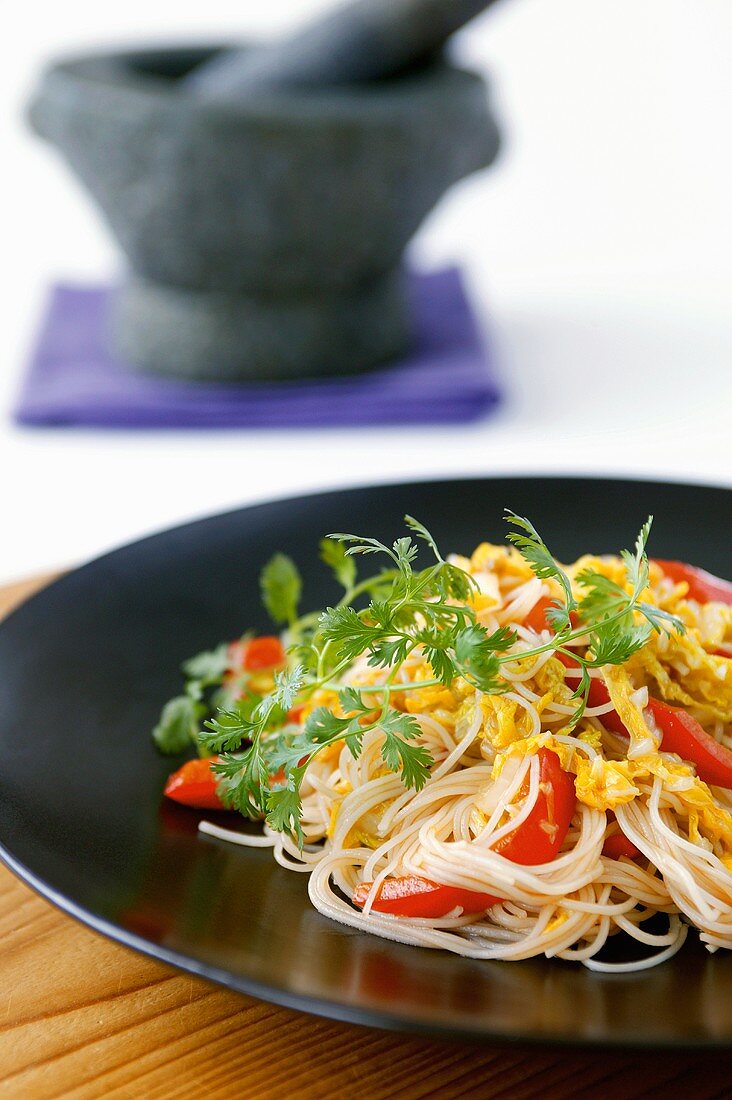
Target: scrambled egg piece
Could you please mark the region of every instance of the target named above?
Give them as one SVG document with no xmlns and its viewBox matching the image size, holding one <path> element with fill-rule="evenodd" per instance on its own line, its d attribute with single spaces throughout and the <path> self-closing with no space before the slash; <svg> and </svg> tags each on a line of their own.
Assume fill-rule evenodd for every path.
<svg viewBox="0 0 732 1100">
<path fill-rule="evenodd" d="M 625 565 L 620 557 L 601 557 L 589 554 L 585 554 L 571 565 L 566 567 L 566 572 L 573 581 L 583 570 L 590 570 L 606 577 L 626 589 L 627 579 L 627 573 Z M 582 597 L 582 588 L 578 585 L 574 585 L 576 595 Z"/>
<path fill-rule="evenodd" d="M 615 710 L 626 728 L 630 736 L 630 744 L 627 755 L 632 758 L 642 750 L 647 751 L 649 745 L 658 745 L 658 738 L 652 732 L 644 718 L 642 709 L 633 697 L 636 691 L 628 673 L 623 666 L 609 665 L 602 668 L 602 675 Z"/>
<path fill-rule="evenodd" d="M 565 681 L 566 668 L 557 658 L 552 657 L 542 666 L 533 678 L 535 690 L 543 695 L 551 694 L 554 701 L 569 705 L 577 705 L 572 689 Z"/>
<path fill-rule="evenodd" d="M 559 908 L 556 914 L 548 923 L 543 934 L 548 935 L 550 934 L 559 927 L 566 923 L 569 918 L 569 914 L 567 910 Z"/>
<path fill-rule="evenodd" d="M 455 711 L 459 702 L 451 690 L 441 685 L 437 685 L 420 690 L 404 693 L 403 702 L 403 709 L 410 713 L 419 713 L 425 711 L 442 710 Z"/>
<path fill-rule="evenodd" d="M 631 777 L 633 765 L 628 761 L 609 761 L 598 755 L 594 760 L 590 761 L 583 758 L 578 758 L 575 785 L 578 800 L 603 812 L 622 804 L 630 802 L 641 793 Z"/>
<path fill-rule="evenodd" d="M 718 721 L 728 722 L 732 713 L 732 662 L 726 657 L 709 654 L 702 643 L 701 630 L 691 627 L 686 634 L 654 635 L 644 647 L 630 658 L 625 667 L 635 682 L 647 685 L 664 700 L 687 707 L 702 723 Z"/>
<path fill-rule="evenodd" d="M 370 809 L 348 832 L 343 842 L 344 846 L 348 848 L 359 847 L 366 847 L 373 850 L 383 843 L 383 838 L 378 836 L 378 830 L 383 814 L 391 803 L 384 801 Z M 352 789 L 350 783 L 342 780 L 335 789 L 339 791 L 340 796 L 331 807 L 329 824 L 326 830 L 326 836 L 331 839 L 335 832 L 338 818 L 344 798 Z"/>
<path fill-rule="evenodd" d="M 344 798 L 353 789 L 351 784 L 345 780 L 340 780 L 333 788 L 339 797 L 334 800 L 330 809 L 330 816 L 328 825 L 326 829 L 326 836 L 331 839 L 335 831 L 338 816 Z"/>
<path fill-rule="evenodd" d="M 471 573 L 494 573 L 500 578 L 509 578 L 515 580 L 523 581 L 532 579 L 534 575 L 529 565 L 515 547 L 499 546 L 485 542 L 480 544 L 469 559 Z"/>
<path fill-rule="evenodd" d="M 332 690 L 322 688 L 315 691 L 309 700 L 304 704 L 302 714 L 302 720 L 303 724 L 312 713 L 317 709 L 321 707 L 325 707 L 338 717 L 343 717 L 343 713 L 340 704 L 337 692 Z"/>
</svg>

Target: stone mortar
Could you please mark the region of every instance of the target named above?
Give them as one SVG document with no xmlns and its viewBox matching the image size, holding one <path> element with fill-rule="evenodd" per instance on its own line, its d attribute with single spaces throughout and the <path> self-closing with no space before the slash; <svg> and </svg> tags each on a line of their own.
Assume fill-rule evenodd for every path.
<svg viewBox="0 0 732 1100">
<path fill-rule="evenodd" d="M 176 48 L 90 55 L 58 62 L 45 73 L 28 112 L 34 129 L 57 146 L 100 209 L 130 263 L 130 278 L 118 294 L 109 332 L 116 353 L 140 369 L 198 379 L 271 379 L 355 372 L 404 352 L 409 339 L 401 267 L 405 246 L 448 187 L 470 173 L 493 162 L 500 140 L 481 77 L 438 61 L 397 78 L 372 85 L 262 94 L 240 104 L 206 104 L 180 89 L 180 78 L 217 50 Z"/>
</svg>

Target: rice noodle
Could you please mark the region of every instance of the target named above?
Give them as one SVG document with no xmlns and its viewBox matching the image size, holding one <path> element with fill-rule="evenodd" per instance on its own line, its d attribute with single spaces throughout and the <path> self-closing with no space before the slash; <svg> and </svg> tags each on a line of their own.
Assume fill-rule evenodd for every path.
<svg viewBox="0 0 732 1100">
<path fill-rule="evenodd" d="M 627 740 L 603 726 L 603 717 L 616 709 L 611 701 L 586 709 L 583 734 L 566 729 L 567 718 L 577 710 L 571 695 L 548 691 L 551 651 L 522 659 L 523 650 L 550 642 L 551 634 L 521 624 L 549 588 L 535 577 L 524 580 L 509 573 L 499 579 L 503 603 L 478 612 L 484 626 L 515 625 L 518 639 L 501 671 L 507 683 L 500 705 L 511 710 L 515 741 L 528 745 L 523 754 L 503 754 L 493 723 L 490 698 L 463 689 L 454 714 L 426 705 L 412 712 L 435 763 L 422 791 L 405 788 L 399 775 L 386 770 L 381 754 L 384 736 L 377 728 L 366 733 L 358 760 L 344 745 L 340 752 L 313 758 L 302 787 L 302 851 L 291 837 L 265 828 L 261 835 L 237 832 L 203 821 L 199 829 L 209 837 L 251 847 L 269 847 L 282 867 L 309 874 L 309 897 L 317 910 L 334 921 L 384 938 L 480 959 L 518 960 L 540 955 L 578 962 L 595 971 L 640 971 L 669 959 L 682 947 L 691 923 L 710 952 L 732 947 L 732 862 L 716 841 L 692 832 L 693 803 L 688 800 L 700 786 L 690 770 L 675 773 L 651 736 L 638 742 L 630 755 Z M 615 761 L 625 765 L 652 756 L 655 770 L 634 780 L 634 793 L 613 804 L 617 826 L 592 801 L 579 801 L 561 850 L 548 863 L 524 865 L 502 856 L 499 844 L 529 819 L 542 791 L 537 746 L 549 737 L 556 752 L 593 771 Z M 373 908 L 385 879 L 411 875 L 502 899 L 483 914 L 466 913 L 458 906 L 441 918 L 396 917 Z M 609 963 L 596 956 L 618 932 L 653 951 L 633 962 Z M 604 840 L 617 829 L 642 853 L 640 859 L 603 855 Z M 406 660 L 393 679 L 394 686 L 415 684 L 425 663 L 418 650 Z M 343 682 L 377 684 L 364 658 L 358 658 Z M 704 788 L 721 815 L 732 811 L 732 791 Z M 648 685 L 640 683 L 628 698 L 640 715 L 648 701 Z M 349 900 L 362 882 L 371 884 L 361 910 Z M 655 914 L 665 914 L 667 929 L 650 932 L 645 923 Z M 673 667 L 678 683 L 690 670 L 677 654 Z M 728 724 L 717 718 L 712 728 L 721 742 L 728 736 Z M 480 574 L 482 591 L 493 592 L 497 588 L 486 572 Z M 568 667 L 562 674 L 570 689 L 580 671 Z M 671 647 L 662 635 L 656 649 L 663 660 Z M 668 600 L 673 592 L 664 580 L 659 591 Z"/>
</svg>

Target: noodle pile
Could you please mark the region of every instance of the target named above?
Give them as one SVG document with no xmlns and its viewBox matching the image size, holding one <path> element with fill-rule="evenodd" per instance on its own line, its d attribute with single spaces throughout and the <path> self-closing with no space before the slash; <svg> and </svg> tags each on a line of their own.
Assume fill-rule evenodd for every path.
<svg viewBox="0 0 732 1100">
<path fill-rule="evenodd" d="M 435 764 L 423 790 L 408 789 L 383 763 L 379 729 L 368 731 L 358 760 L 342 742 L 323 751 L 310 763 L 302 785 L 304 849 L 300 851 L 293 838 L 265 827 L 262 836 L 248 836 L 202 822 L 204 833 L 250 846 L 270 846 L 281 866 L 309 874 L 309 897 L 317 910 L 331 919 L 385 938 L 482 959 L 518 960 L 540 955 L 578 961 L 595 970 L 641 969 L 664 961 L 679 950 L 692 924 L 709 951 L 732 947 L 732 793 L 701 782 L 690 763 L 659 749 L 660 740 L 646 707 L 649 695 L 684 708 L 723 744 L 730 745 L 729 722 L 732 711 L 732 659 L 714 654 L 732 631 L 732 608 L 716 603 L 702 605 L 686 597 L 686 585 L 673 583 L 652 563 L 646 601 L 681 617 L 687 633 L 660 632 L 624 664 L 591 671 L 605 682 L 612 701 L 587 709 L 575 729 L 568 724 L 578 705 L 572 693 L 576 678 L 550 651 L 521 660 L 521 651 L 552 641 L 549 629 L 525 624 L 537 602 L 559 594 L 554 581 L 539 581 L 516 549 L 482 544 L 471 557 L 450 559 L 474 576 L 479 589 L 470 603 L 488 632 L 508 623 L 516 628 L 515 660 L 501 666 L 509 689 L 502 695 L 486 695 L 459 678 L 448 687 L 433 685 L 394 696 L 396 706 L 414 715 Z M 551 749 L 574 779 L 578 802 L 568 833 L 557 856 L 543 865 L 519 865 L 494 848 L 528 818 L 539 796 L 539 749 Z M 458 907 L 440 919 L 388 915 L 371 908 L 384 879 L 412 875 L 504 899 L 482 914 L 466 914 Z M 621 932 L 649 948 L 641 962 L 606 963 L 596 957 L 610 937 Z M 622 559 L 585 557 L 567 569 L 572 581 L 587 566 L 622 584 L 625 578 Z M 413 684 L 433 678 L 430 666 L 417 649 L 400 668 L 396 682 Z M 355 661 L 342 683 L 376 688 L 387 673 L 368 666 L 365 657 Z M 619 830 L 640 851 L 637 857 L 603 855 L 604 842 Z M 602 724 L 610 710 L 620 714 L 630 734 L 629 741 Z M 349 902 L 358 884 L 373 883 L 362 911 Z M 336 694 L 320 690 L 308 705 L 339 708 Z M 660 931 L 648 931 L 644 924 L 657 913 L 666 915 Z"/>
</svg>

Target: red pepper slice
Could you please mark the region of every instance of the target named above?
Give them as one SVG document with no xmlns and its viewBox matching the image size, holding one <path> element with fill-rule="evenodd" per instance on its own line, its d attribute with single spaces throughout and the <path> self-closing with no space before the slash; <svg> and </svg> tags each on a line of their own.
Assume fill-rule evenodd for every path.
<svg viewBox="0 0 732 1100">
<path fill-rule="evenodd" d="M 373 907 L 375 911 L 399 916 L 433 918 L 442 917 L 459 905 L 468 913 L 481 912 L 489 908 L 500 900 L 492 895 L 439 884 L 425 878 L 413 875 L 386 879 L 379 887 Z M 353 903 L 362 909 L 372 884 L 364 881 L 354 891 Z"/>
<path fill-rule="evenodd" d="M 732 604 L 732 584 L 728 581 L 717 577 L 700 568 L 678 561 L 654 559 L 654 563 L 661 568 L 664 574 L 675 583 L 686 582 L 688 586 L 688 597 L 702 603 L 717 601 L 728 605 Z"/>
<path fill-rule="evenodd" d="M 228 648 L 229 663 L 231 671 L 258 671 L 283 667 L 286 662 L 286 655 L 281 640 L 276 636 L 262 636 L 242 641 L 233 641 Z"/>
<path fill-rule="evenodd" d="M 638 848 L 621 832 L 618 832 L 606 838 L 603 845 L 602 854 L 608 857 L 616 860 L 624 856 L 633 860 L 641 854 Z"/>
<path fill-rule="evenodd" d="M 540 748 L 540 790 L 535 804 L 526 820 L 496 845 L 496 850 L 513 862 L 523 865 L 545 863 L 554 858 L 565 839 L 575 807 L 576 798 L 573 777 L 562 770 L 557 754 Z M 444 916 L 458 905 L 467 913 L 481 913 L 501 900 L 493 895 L 439 884 L 422 877 L 413 875 L 386 879 L 378 889 L 373 905 L 375 911 L 398 916 L 436 918 Z M 353 897 L 354 904 L 362 909 L 372 884 L 365 881 L 357 887 Z M 528 792 L 528 781 L 521 790 L 524 795 Z"/>
<path fill-rule="evenodd" d="M 211 769 L 211 765 L 217 761 L 217 756 L 206 758 L 189 760 L 169 776 L 163 792 L 166 796 L 183 805 L 201 809 L 226 810 L 230 808 L 223 804 L 217 793 L 218 779 Z M 269 778 L 270 785 L 284 783 L 286 777 L 283 767 Z"/>
<path fill-rule="evenodd" d="M 732 752 L 704 730 L 700 723 L 684 710 L 651 698 L 648 707 L 662 736 L 661 742 L 663 749 L 678 754 L 682 759 L 692 762 L 696 768 L 697 775 L 706 783 L 732 789 Z"/>
<path fill-rule="evenodd" d="M 226 810 L 216 791 L 218 781 L 210 766 L 217 761 L 218 757 L 214 757 L 193 759 L 188 761 L 170 775 L 164 789 L 165 796 L 181 804 L 202 809 Z"/>
<path fill-rule="evenodd" d="M 558 756 L 550 750 L 542 748 L 537 753 L 540 762 L 539 791 L 536 802 L 526 820 L 497 844 L 494 849 L 512 862 L 522 865 L 531 865 L 549 862 L 556 856 L 566 836 L 576 806 L 576 797 L 573 777 L 562 769 Z M 522 787 L 521 794 L 528 794 L 528 778 Z"/>
</svg>

